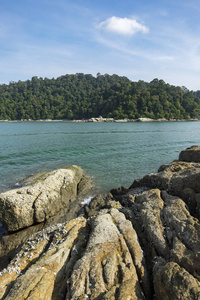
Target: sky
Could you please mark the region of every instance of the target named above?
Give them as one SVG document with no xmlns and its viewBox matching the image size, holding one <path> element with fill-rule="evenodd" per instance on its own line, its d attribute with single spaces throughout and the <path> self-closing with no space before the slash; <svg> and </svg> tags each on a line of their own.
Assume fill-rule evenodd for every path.
<svg viewBox="0 0 200 300">
<path fill-rule="evenodd" d="M 200 7 L 199 0 L 115 0 L 5 0 L 0 0 L 0 84 L 27 80 L 35 76 L 45 78 L 55 78 L 67 74 L 82 73 L 96 75 L 97 73 L 124 76 L 133 81 L 143 80 L 149 82 L 156 78 L 161 79 L 170 84 L 177 86 L 184 86 L 191 90 L 200 90 Z"/>
</svg>

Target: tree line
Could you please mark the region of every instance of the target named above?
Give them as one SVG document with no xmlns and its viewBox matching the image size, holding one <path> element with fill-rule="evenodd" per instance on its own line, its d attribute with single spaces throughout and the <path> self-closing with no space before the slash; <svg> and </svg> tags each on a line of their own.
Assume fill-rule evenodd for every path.
<svg viewBox="0 0 200 300">
<path fill-rule="evenodd" d="M 105 118 L 110 118 L 119 119 L 123 118 L 136 119 L 140 117 L 144 117 L 156 119 L 160 118 L 173 119 L 185 119 L 198 118 L 200 115 L 200 91 L 193 92 L 181 87 L 177 87 L 166 83 L 162 80 L 155 79 L 148 83 L 141 80 L 134 82 L 123 76 L 113 75 L 102 75 L 98 73 L 96 77 L 89 74 L 78 73 L 71 75 L 65 75 L 55 79 L 41 78 L 34 76 L 31 80 L 14 82 L 0 85 L 0 120 L 13 120 L 30 119 L 34 120 L 43 119 L 65 119 L 69 120 L 76 119 L 87 119 L 93 117 L 103 116 Z"/>
</svg>

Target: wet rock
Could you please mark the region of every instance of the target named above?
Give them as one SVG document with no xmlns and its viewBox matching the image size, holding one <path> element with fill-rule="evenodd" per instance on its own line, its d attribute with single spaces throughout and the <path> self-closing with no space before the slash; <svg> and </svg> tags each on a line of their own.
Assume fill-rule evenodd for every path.
<svg viewBox="0 0 200 300">
<path fill-rule="evenodd" d="M 126 187 L 122 186 L 120 188 L 116 188 L 111 190 L 110 192 L 115 198 L 119 196 L 120 198 L 120 196 L 125 194 L 128 189 Z"/>
<path fill-rule="evenodd" d="M 89 204 L 84 206 L 85 214 L 86 212 L 87 217 L 93 217 L 97 215 L 101 209 L 109 208 L 114 207 L 121 207 L 120 203 L 117 201 L 116 200 L 111 193 L 107 193 L 109 194 L 100 194 L 92 198 Z"/>
</svg>

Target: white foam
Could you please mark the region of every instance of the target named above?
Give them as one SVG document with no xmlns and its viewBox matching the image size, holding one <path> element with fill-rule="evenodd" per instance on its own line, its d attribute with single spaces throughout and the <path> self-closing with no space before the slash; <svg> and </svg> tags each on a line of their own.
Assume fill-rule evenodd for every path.
<svg viewBox="0 0 200 300">
<path fill-rule="evenodd" d="M 85 199 L 80 203 L 83 205 L 89 205 L 93 197 L 91 196 Z"/>
</svg>

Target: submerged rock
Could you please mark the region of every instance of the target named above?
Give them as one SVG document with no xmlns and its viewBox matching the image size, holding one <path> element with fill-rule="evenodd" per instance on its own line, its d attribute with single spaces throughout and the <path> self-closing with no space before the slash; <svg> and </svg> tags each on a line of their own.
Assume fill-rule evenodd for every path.
<svg viewBox="0 0 200 300">
<path fill-rule="evenodd" d="M 95 196 L 85 208 L 85 213 L 67 222 L 57 223 L 57 217 L 52 219 L 55 224 L 44 228 L 40 223 L 36 231 L 35 226 L 19 231 L 13 244 L 17 247 L 10 254 L 5 241 L 9 240 L 9 236 L 3 238 L 1 245 L 0 258 L 1 271 L 0 294 L 1 299 L 14 299 L 19 300 L 26 299 L 81 300 L 86 299 L 97 300 L 128 300 L 132 299 L 151 300 L 200 299 L 200 224 L 199 220 L 200 198 L 200 162 L 186 162 L 181 160 L 161 166 L 157 173 L 149 174 L 142 178 L 135 181 L 128 189 L 123 187 L 111 190 L 108 194 Z M 23 233 L 29 229 L 30 238 L 23 238 Z M 6 251 L 6 258 L 1 254 Z M 22 241 L 17 244 L 19 237 Z"/>
</svg>

